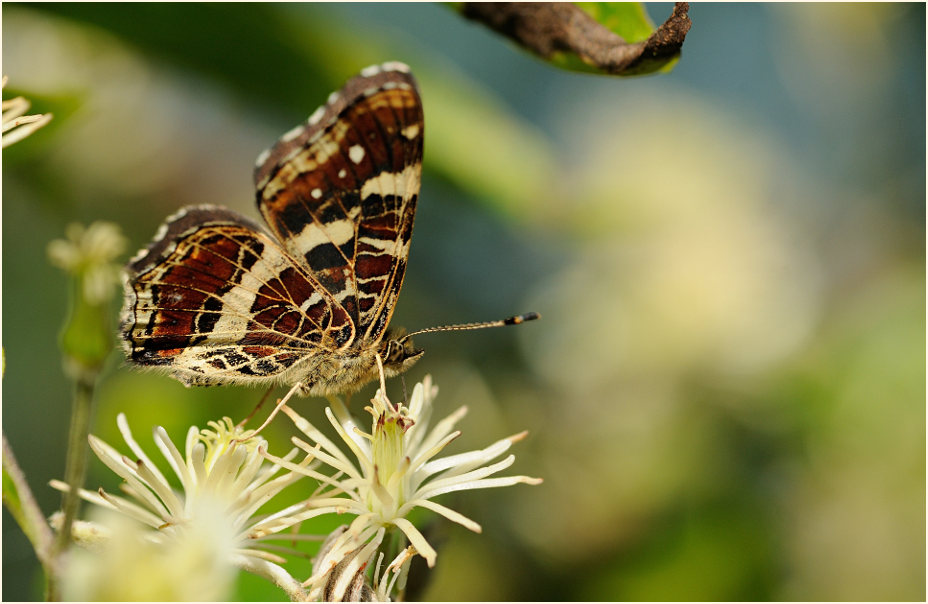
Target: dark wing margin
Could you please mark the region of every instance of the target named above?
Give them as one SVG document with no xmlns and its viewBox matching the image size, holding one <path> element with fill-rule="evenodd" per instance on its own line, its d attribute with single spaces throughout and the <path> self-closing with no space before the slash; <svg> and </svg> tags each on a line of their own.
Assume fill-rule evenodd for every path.
<svg viewBox="0 0 928 604">
<path fill-rule="evenodd" d="M 303 124 L 285 134 L 271 149 L 260 155 L 255 172 L 257 204 L 268 225 L 294 258 L 300 261 L 331 294 L 357 326 L 358 341 L 351 343 L 357 348 L 379 343 L 387 326 L 403 282 L 420 183 L 423 142 L 423 113 L 417 85 L 405 64 L 395 62 L 366 68 L 337 92 Z"/>
<path fill-rule="evenodd" d="M 200 206 L 186 209 L 168 219 L 152 243 L 127 265 L 122 331 L 128 359 L 141 365 L 161 366 L 186 383 L 212 383 L 256 380 L 276 376 L 307 355 L 322 349 L 335 349 L 354 339 L 354 325 L 328 293 L 255 224 L 234 212 L 214 206 Z"/>
</svg>

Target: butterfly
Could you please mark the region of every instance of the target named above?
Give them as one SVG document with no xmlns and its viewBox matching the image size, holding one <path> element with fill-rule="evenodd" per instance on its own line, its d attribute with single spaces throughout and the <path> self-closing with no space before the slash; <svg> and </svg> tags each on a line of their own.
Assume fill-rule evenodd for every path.
<svg viewBox="0 0 928 604">
<path fill-rule="evenodd" d="M 191 206 L 168 218 L 151 243 L 127 264 L 122 332 L 127 358 L 136 365 L 163 370 L 186 385 L 254 384 L 294 386 L 301 395 L 328 395 L 353 392 L 379 376 L 378 357 L 387 378 L 408 370 L 424 353 L 413 346 L 410 336 L 424 332 L 518 324 L 538 317 L 530 313 L 499 321 L 438 327 L 409 334 L 388 328 L 404 278 L 420 185 L 424 127 L 423 110 L 417 84 L 405 63 L 391 62 L 365 68 L 336 92 L 302 124 L 284 134 L 274 146 L 259 155 L 254 172 L 257 205 L 270 233 L 244 216 L 218 206 Z"/>
</svg>

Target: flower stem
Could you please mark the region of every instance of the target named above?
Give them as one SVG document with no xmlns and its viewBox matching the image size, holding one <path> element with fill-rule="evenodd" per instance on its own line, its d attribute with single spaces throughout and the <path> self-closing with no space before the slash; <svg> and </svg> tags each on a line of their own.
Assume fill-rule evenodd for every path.
<svg viewBox="0 0 928 604">
<path fill-rule="evenodd" d="M 70 489 L 63 494 L 64 519 L 55 546 L 55 552 L 58 556 L 67 549 L 71 540 L 71 528 L 77 513 L 80 501 L 79 490 L 82 486 L 85 478 L 88 460 L 88 448 L 87 439 L 89 432 L 96 373 L 87 371 L 78 373 L 76 378 L 68 445 L 65 477 Z"/>
<path fill-rule="evenodd" d="M 393 525 L 387 532 L 382 549 L 385 555 L 384 558 L 386 564 L 395 559 L 401 551 L 406 548 L 406 538 L 403 532 Z M 401 601 L 405 600 L 405 585 L 393 594 L 388 594 L 394 601 Z"/>
</svg>

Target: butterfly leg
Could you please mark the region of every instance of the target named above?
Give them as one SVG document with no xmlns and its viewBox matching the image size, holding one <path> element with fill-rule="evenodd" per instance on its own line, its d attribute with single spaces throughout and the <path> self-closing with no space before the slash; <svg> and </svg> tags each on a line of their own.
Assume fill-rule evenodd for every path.
<svg viewBox="0 0 928 604">
<path fill-rule="evenodd" d="M 255 407 L 246 418 L 241 421 L 236 427 L 243 428 L 247 423 L 258 411 L 263 405 L 266 401 L 271 393 L 274 389 L 274 385 L 267 390 L 261 398 L 258 403 Z"/>
<path fill-rule="evenodd" d="M 243 442 L 259 434 L 272 420 L 280 410 L 295 393 L 303 386 L 301 382 L 297 382 L 288 392 L 283 398 L 279 400 L 275 408 L 261 426 L 246 438 L 240 439 L 235 439 L 239 442 Z"/>
<path fill-rule="evenodd" d="M 386 395 L 385 377 L 383 363 L 381 356 L 379 352 L 375 353 L 375 357 L 377 364 L 379 373 L 380 385 L 380 389 L 383 393 L 385 397 Z"/>
</svg>

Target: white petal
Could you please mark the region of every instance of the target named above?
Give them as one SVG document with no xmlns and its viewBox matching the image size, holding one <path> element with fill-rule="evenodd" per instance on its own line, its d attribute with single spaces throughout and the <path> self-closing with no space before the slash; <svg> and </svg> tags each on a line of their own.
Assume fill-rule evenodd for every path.
<svg viewBox="0 0 928 604">
<path fill-rule="evenodd" d="M 410 397 L 408 406 L 410 414 L 414 418 L 419 416 L 422 411 L 425 402 L 424 399 L 424 389 L 422 383 L 417 383 L 414 387 L 413 391 Z"/>
<path fill-rule="evenodd" d="M 368 454 L 365 453 L 353 439 L 349 436 L 341 425 L 335 418 L 330 408 L 326 407 L 325 411 L 326 415 L 330 422 L 355 455 L 361 464 L 361 469 L 362 473 L 368 476 L 372 475 L 374 472 L 373 464 Z"/>
<path fill-rule="evenodd" d="M 354 578 L 360 568 L 368 563 L 372 555 L 376 550 L 379 544 L 379 540 L 374 540 L 364 546 L 343 570 L 333 590 L 335 595 L 339 601 L 344 599 L 345 592 Z"/>
<path fill-rule="evenodd" d="M 481 479 L 446 486 L 443 488 L 417 494 L 417 497 L 435 497 L 445 493 L 463 490 L 471 490 L 509 486 L 521 483 L 533 485 L 541 484 L 542 480 L 538 478 L 533 478 L 525 476 L 514 476 L 512 477 L 505 477 Z"/>
<path fill-rule="evenodd" d="M 379 481 L 375 475 L 373 480 L 368 484 L 368 488 L 370 488 L 378 499 L 381 507 L 391 511 L 397 505 L 394 498 L 390 493 Z"/>
<path fill-rule="evenodd" d="M 430 500 L 420 499 L 416 499 L 403 506 L 403 509 L 410 508 L 417 506 L 432 510 L 448 519 L 461 525 L 476 533 L 481 533 L 482 529 L 479 524 L 456 511 L 439 504 Z"/>
<path fill-rule="evenodd" d="M 408 538 L 410 542 L 425 559 L 429 567 L 434 567 L 437 554 L 424 537 L 409 521 L 404 518 L 396 518 L 393 522 Z"/>
<path fill-rule="evenodd" d="M 320 497 L 307 500 L 306 505 L 312 508 L 315 508 L 324 506 L 336 509 L 338 514 L 351 513 L 361 514 L 367 511 L 361 502 L 349 497 Z M 356 497 L 357 493 L 347 493 Z"/>
<path fill-rule="evenodd" d="M 258 452 L 256 448 L 250 451 L 246 450 L 246 457 L 234 478 L 233 482 L 230 486 L 230 490 L 234 492 L 247 492 L 252 490 L 259 485 L 265 480 L 258 480 L 262 466 L 273 466 L 273 464 L 264 464 L 264 459 Z"/>
<path fill-rule="evenodd" d="M 356 518 L 347 529 L 343 531 L 329 544 L 324 544 L 323 548 L 328 548 L 324 555 L 315 560 L 313 568 L 313 575 L 305 581 L 304 585 L 318 584 L 346 555 L 370 539 L 375 546 L 379 546 L 385 533 L 382 527 L 367 526 L 372 514 L 364 514 Z"/>
<path fill-rule="evenodd" d="M 309 422 L 285 405 L 281 410 L 288 415 L 294 423 L 296 427 L 314 442 L 319 443 L 328 454 L 336 458 L 349 465 L 351 463 L 342 450 L 333 443 L 321 432 L 317 429 Z"/>
<path fill-rule="evenodd" d="M 291 472 L 276 479 L 250 492 L 251 496 L 247 506 L 243 506 L 242 513 L 246 519 L 253 516 L 261 506 L 282 491 L 286 487 L 304 477 L 302 475 Z"/>
<path fill-rule="evenodd" d="M 135 463 L 123 456 L 116 458 L 117 452 L 103 441 L 92 435 L 88 435 L 88 441 L 92 449 L 97 455 L 100 460 L 118 475 L 123 478 L 132 490 L 134 495 L 148 505 L 155 514 L 162 516 L 169 513 L 163 502 L 152 494 L 150 489 L 139 477 Z"/>
<path fill-rule="evenodd" d="M 107 502 L 111 508 L 152 527 L 157 529 L 164 525 L 168 518 L 164 516 L 159 516 L 146 509 L 130 501 L 117 496 L 112 495 L 101 490 L 100 495 Z"/>
<path fill-rule="evenodd" d="M 427 463 L 430 459 L 442 451 L 445 446 L 460 436 L 461 432 L 457 431 L 450 434 L 430 448 L 422 451 L 418 453 L 416 459 L 410 464 L 414 471 L 418 473 L 422 473 L 423 477 L 431 475 L 445 468 L 446 467 L 439 467 L 433 470 L 432 466 L 450 458 L 445 458 Z"/>
<path fill-rule="evenodd" d="M 431 498 L 439 494 L 461 489 L 457 487 L 446 491 L 445 487 L 464 483 L 472 482 L 493 474 L 511 466 L 515 459 L 515 455 L 511 455 L 505 459 L 492 465 L 483 467 L 457 476 L 443 477 L 429 483 L 419 490 L 416 496 L 427 499 Z"/>
<path fill-rule="evenodd" d="M 208 471 L 205 465 L 206 450 L 205 445 L 201 442 L 197 442 L 191 447 L 187 457 L 186 466 L 189 477 L 190 486 L 184 489 L 189 493 L 195 493 L 197 487 L 205 484 L 208 480 Z"/>
<path fill-rule="evenodd" d="M 190 494 L 195 486 L 185 465 L 184 460 L 177 449 L 171 441 L 163 427 L 158 426 L 153 429 L 153 437 L 157 446 L 180 480 L 183 489 L 186 493 Z M 188 442 L 190 432 L 196 429 L 192 427 L 188 432 Z"/>
<path fill-rule="evenodd" d="M 78 491 L 81 498 L 85 500 L 108 509 L 116 509 L 108 500 L 104 498 L 97 492 L 84 489 L 79 489 Z M 49 481 L 49 485 L 55 489 L 63 492 L 67 492 L 71 489 L 68 484 L 59 480 L 53 479 Z"/>
<path fill-rule="evenodd" d="M 238 548 L 234 550 L 236 554 L 255 558 L 268 561 L 274 563 L 283 564 L 287 562 L 287 559 L 268 551 L 254 549 L 252 548 Z"/>
<path fill-rule="evenodd" d="M 356 467 L 346 460 L 344 461 L 340 458 L 331 456 L 328 453 L 301 440 L 296 437 L 292 437 L 291 442 L 308 454 L 337 470 L 354 478 L 361 478 L 362 476 Z"/>
<path fill-rule="evenodd" d="M 172 516 L 183 514 L 184 508 L 183 504 L 169 484 L 165 482 L 159 481 L 160 473 L 156 475 L 144 461 L 137 463 L 137 472 L 146 485 L 154 492 L 163 503 Z"/>
<path fill-rule="evenodd" d="M 157 467 L 148 457 L 143 450 L 134 439 L 128 424 L 127 418 L 124 413 L 119 413 L 117 417 L 117 425 L 120 432 L 130 449 L 138 459 L 142 460 L 153 473 L 158 477 L 159 481 L 165 484 L 169 484 L 165 477 L 162 475 Z"/>
<path fill-rule="evenodd" d="M 468 410 L 467 406 L 462 406 L 448 416 L 444 418 L 436 424 L 434 428 L 423 441 L 422 443 L 416 446 L 416 450 L 423 449 L 429 449 L 433 447 L 447 435 L 451 433 L 456 423 L 465 416 Z"/>
<path fill-rule="evenodd" d="M 220 497 L 226 496 L 232 499 L 239 493 L 230 492 L 238 471 L 244 462 L 248 451 L 243 446 L 233 445 L 215 458 L 212 467 L 208 471 L 208 478 L 209 488 Z"/>
<path fill-rule="evenodd" d="M 134 474 L 135 469 L 134 464 L 127 464 L 124 456 L 111 446 L 94 435 L 90 434 L 88 437 L 88 442 L 92 450 L 103 463 L 119 476 L 125 479 L 129 476 Z"/>
<path fill-rule="evenodd" d="M 239 555 L 232 558 L 232 563 L 239 568 L 268 579 L 287 593 L 291 601 L 305 601 L 306 595 L 299 581 L 290 576 L 288 572 L 279 566 L 268 561 L 255 559 L 248 556 L 243 556 Z"/>
<path fill-rule="evenodd" d="M 513 443 L 508 439 L 503 439 L 484 449 L 476 451 L 472 451 L 443 458 L 429 462 L 422 469 L 423 473 L 434 474 L 448 468 L 454 468 L 448 475 L 459 475 L 483 464 L 488 463 L 499 456 L 510 448 Z"/>
<path fill-rule="evenodd" d="M 363 432 L 355 419 L 350 413 L 342 400 L 338 397 L 329 397 L 331 408 L 336 418 L 345 430 L 347 435 L 369 456 L 370 452 L 369 447 L 370 436 Z"/>
<path fill-rule="evenodd" d="M 282 467 L 297 473 L 314 479 L 324 484 L 327 484 L 340 491 L 345 491 L 349 496 L 357 498 L 358 496 L 356 492 L 346 490 L 342 487 L 342 483 L 336 479 L 310 469 L 306 467 L 288 462 L 269 453 L 263 453 L 266 458 L 278 464 Z"/>
<path fill-rule="evenodd" d="M 270 463 L 268 464 L 262 464 L 258 475 L 255 480 L 256 482 L 263 483 L 267 481 L 277 473 L 284 469 L 276 463 Z M 286 461 L 291 461 L 299 454 L 299 450 L 296 448 L 292 448 L 286 455 L 281 458 Z M 266 446 L 260 450 L 266 452 Z M 262 452 L 262 459 L 264 458 Z"/>
</svg>

